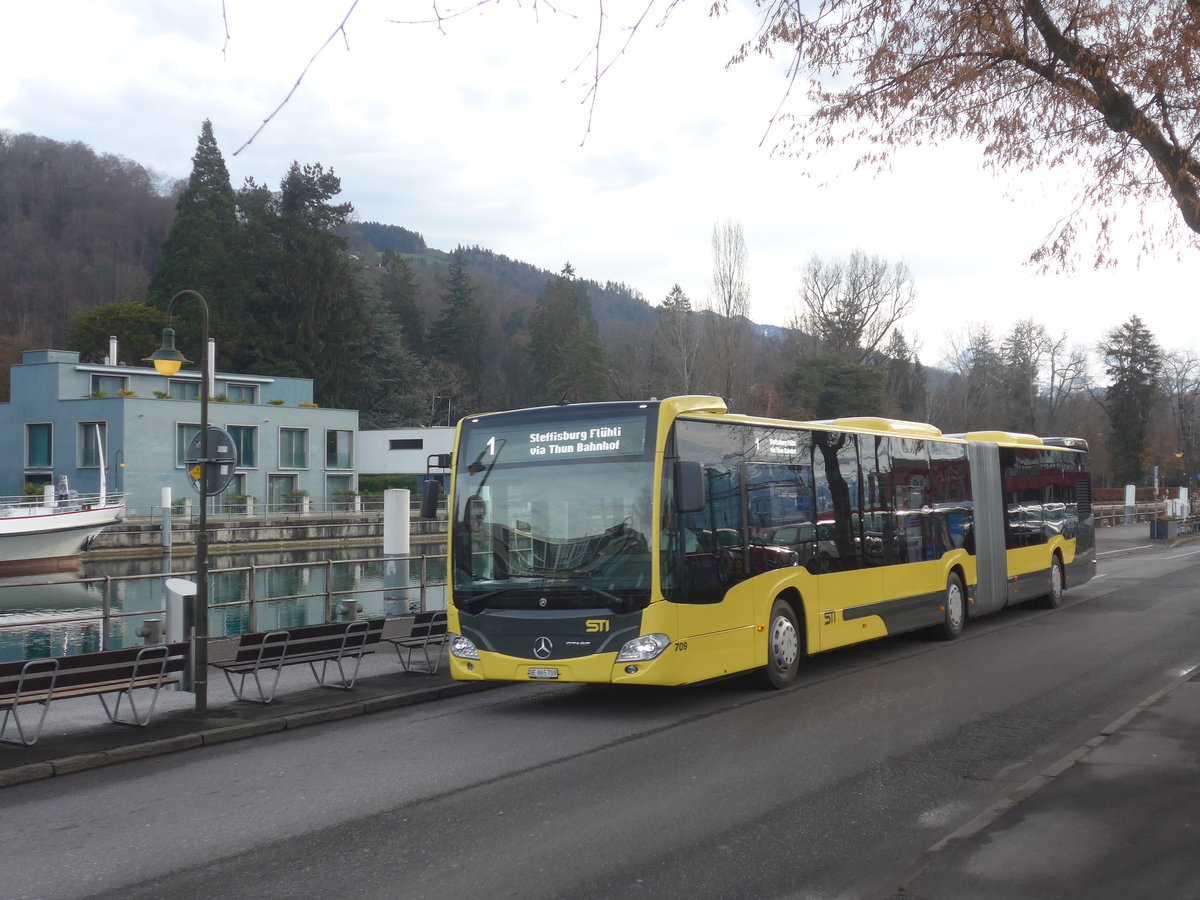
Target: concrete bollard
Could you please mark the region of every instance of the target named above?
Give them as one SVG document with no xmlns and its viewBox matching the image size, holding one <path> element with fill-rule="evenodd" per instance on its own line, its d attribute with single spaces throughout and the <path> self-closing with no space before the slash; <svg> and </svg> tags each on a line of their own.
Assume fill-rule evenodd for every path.
<svg viewBox="0 0 1200 900">
<path fill-rule="evenodd" d="M 363 609 L 363 605 L 355 599 L 344 599 L 340 601 L 340 618 L 344 621 L 354 621 Z"/>
<path fill-rule="evenodd" d="M 143 622 L 135 631 L 136 636 L 143 638 L 145 645 L 149 646 L 163 643 L 163 638 L 164 622 L 162 618 L 147 618 Z"/>
<path fill-rule="evenodd" d="M 410 492 L 405 489 L 387 489 L 384 495 L 384 529 L 383 552 L 386 559 L 384 574 L 384 611 L 387 616 L 400 616 L 413 612 L 409 576 L 409 559 L 411 548 L 411 511 Z"/>
</svg>

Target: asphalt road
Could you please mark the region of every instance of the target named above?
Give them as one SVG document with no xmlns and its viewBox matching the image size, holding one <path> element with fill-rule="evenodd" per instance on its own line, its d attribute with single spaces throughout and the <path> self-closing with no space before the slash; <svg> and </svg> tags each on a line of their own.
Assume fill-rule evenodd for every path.
<svg viewBox="0 0 1200 900">
<path fill-rule="evenodd" d="M 472 896 L 538 898 L 639 896 L 852 898 L 875 894 L 925 850 L 1197 661 L 1200 547 L 1144 551 L 1102 562 L 1100 578 L 1072 592 L 1058 611 L 1015 609 L 972 623 L 960 641 L 945 644 L 904 636 L 810 660 L 796 689 L 766 694 L 737 681 L 683 690 L 637 690 L 551 685 L 513 687 L 7 788 L 0 828 L 0 895 L 11 900 L 64 898 L 455 897 Z"/>
</svg>

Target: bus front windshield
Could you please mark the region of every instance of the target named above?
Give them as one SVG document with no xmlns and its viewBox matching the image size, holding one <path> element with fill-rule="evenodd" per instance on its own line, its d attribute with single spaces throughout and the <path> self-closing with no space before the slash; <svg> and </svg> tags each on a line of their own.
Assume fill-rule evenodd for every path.
<svg viewBox="0 0 1200 900">
<path fill-rule="evenodd" d="M 471 613 L 489 609 L 572 609 L 607 608 L 621 613 L 644 607 L 650 600 L 651 560 L 650 548 L 653 463 L 647 459 L 577 461 L 565 464 L 504 464 L 503 457 L 458 468 L 451 531 L 453 559 L 453 596 L 456 607 Z"/>
</svg>

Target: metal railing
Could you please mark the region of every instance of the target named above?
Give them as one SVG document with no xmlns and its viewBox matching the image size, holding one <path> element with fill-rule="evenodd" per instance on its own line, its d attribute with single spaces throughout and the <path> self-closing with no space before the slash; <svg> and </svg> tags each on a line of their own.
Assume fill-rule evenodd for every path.
<svg viewBox="0 0 1200 900">
<path fill-rule="evenodd" d="M 1104 527 L 1127 524 L 1127 514 L 1126 507 L 1121 504 L 1094 504 L 1093 509 L 1096 523 L 1098 527 Z M 1162 515 L 1164 506 L 1161 502 L 1148 501 L 1136 503 L 1132 513 L 1132 521 L 1136 523 L 1147 523 Z M 1187 522 L 1191 517 L 1184 517 L 1178 521 Z"/>
<path fill-rule="evenodd" d="M 215 639 L 276 627 L 291 627 L 338 620 L 342 600 L 357 600 L 366 616 L 405 616 L 445 605 L 445 555 L 422 555 L 281 563 L 212 569 L 208 572 L 210 635 Z M 0 584 L 0 659 L 18 656 L 13 643 L 25 649 L 27 656 L 59 655 L 128 646 L 138 642 L 138 625 L 166 616 L 166 579 L 195 577 L 193 571 L 87 578 L 69 581 L 31 581 Z M 62 598 L 53 613 L 27 600 L 33 592 Z M 388 580 L 388 567 L 399 576 Z M 372 569 L 365 578 L 358 569 Z"/>
<path fill-rule="evenodd" d="M 381 520 L 385 508 L 381 494 L 361 497 L 361 503 L 353 504 L 335 498 L 323 500 L 315 499 L 307 503 L 285 501 L 267 503 L 256 500 L 252 503 L 226 500 L 219 496 L 210 499 L 209 518 L 216 517 L 226 519 L 250 518 L 275 520 L 284 519 L 334 517 L 360 517 L 366 520 Z M 132 519 L 158 521 L 161 517 L 162 507 L 156 505 L 132 506 L 126 504 L 126 517 Z M 172 519 L 195 519 L 198 515 L 198 506 L 189 498 L 173 503 Z M 444 498 L 438 504 L 438 515 L 443 519 L 446 514 L 446 502 Z M 419 511 L 420 503 L 412 502 L 410 506 L 414 514 Z"/>
</svg>

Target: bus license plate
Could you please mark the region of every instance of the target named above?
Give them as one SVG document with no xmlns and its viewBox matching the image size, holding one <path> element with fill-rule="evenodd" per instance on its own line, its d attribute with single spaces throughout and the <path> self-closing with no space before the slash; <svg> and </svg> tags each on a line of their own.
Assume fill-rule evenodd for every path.
<svg viewBox="0 0 1200 900">
<path fill-rule="evenodd" d="M 545 668 L 531 667 L 528 671 L 528 675 L 530 679 L 557 679 L 559 676 L 559 670 L 556 668 Z"/>
</svg>

